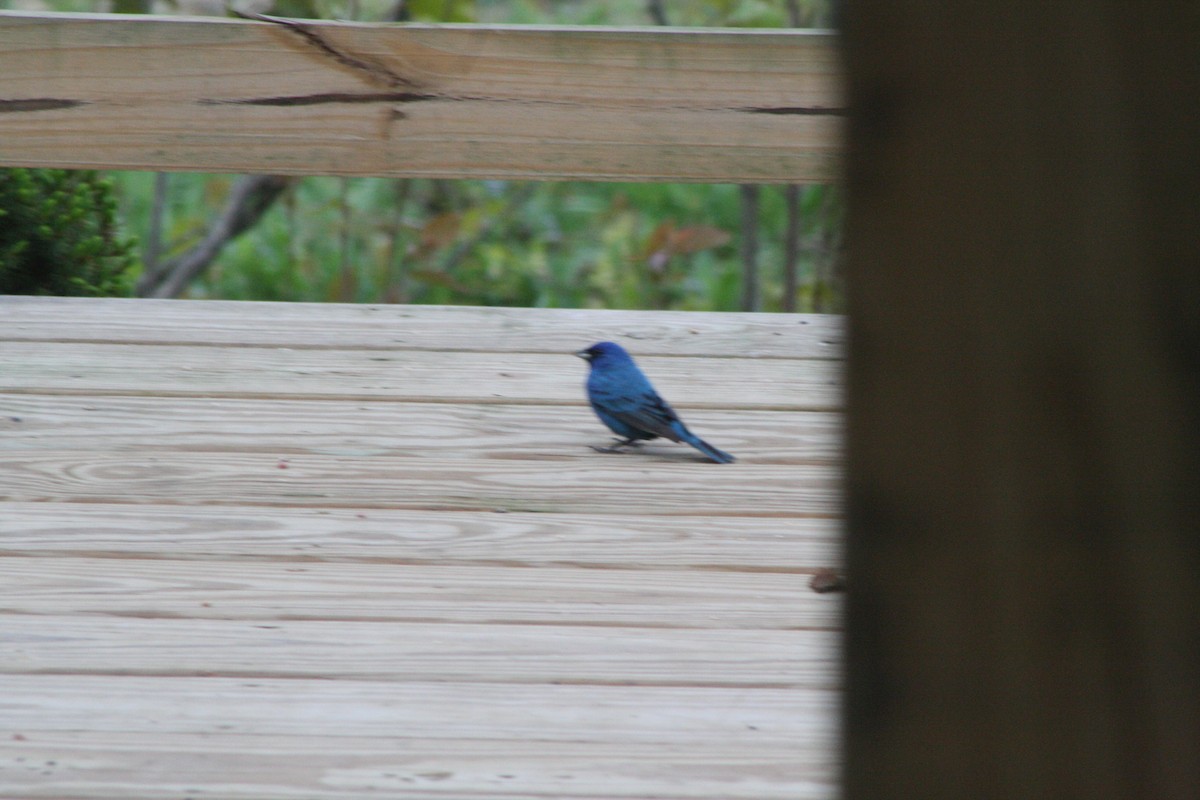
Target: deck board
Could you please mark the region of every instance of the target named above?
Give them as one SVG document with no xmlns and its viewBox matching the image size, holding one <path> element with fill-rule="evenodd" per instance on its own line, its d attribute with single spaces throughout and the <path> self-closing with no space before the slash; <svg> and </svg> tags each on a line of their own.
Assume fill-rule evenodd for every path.
<svg viewBox="0 0 1200 800">
<path fill-rule="evenodd" d="M 0 356 L 5 362 L 4 387 L 9 391 L 183 396 L 328 398 L 394 401 L 583 404 L 580 386 L 587 368 L 570 353 L 590 342 L 566 341 L 560 354 L 409 350 L 392 353 L 343 349 L 299 349 L 284 347 L 248 347 L 8 341 L 0 342 Z M 840 370 L 837 363 L 822 359 L 793 360 L 650 356 L 638 359 L 668 401 L 679 407 L 761 408 L 791 410 L 835 410 L 841 405 Z"/>
<path fill-rule="evenodd" d="M 51 306 L 36 298 L 6 297 L 3 339 L 13 340 L 222 345 L 238 346 L 378 350 L 422 349 L 491 352 L 559 353 L 604 338 L 621 338 L 635 344 L 639 354 L 748 358 L 819 358 L 841 360 L 845 355 L 845 320 L 837 315 L 706 312 L 550 309 L 438 306 L 362 305 L 256 302 L 249 313 L 244 302 L 228 301 L 177 303 L 169 300 L 87 299 L 59 298 Z M 172 304 L 161 310 L 156 304 Z"/>
<path fill-rule="evenodd" d="M 604 627 L 573 625 L 567 613 L 552 624 L 461 623 L 336 620 L 248 620 L 70 616 L 55 617 L 53 636 L 46 636 L 45 619 L 13 615 L 0 626 L 0 637 L 12 644 L 0 673 L 171 676 L 175 675 L 370 680 L 584 685 L 837 688 L 834 630 L 756 630 L 680 628 L 641 628 L 633 618 Z M 130 640 L 154 641 L 154 647 L 130 648 Z"/>
<path fill-rule="evenodd" d="M 837 470 L 826 466 L 745 463 L 734 470 L 720 470 L 690 448 L 657 448 L 644 454 L 597 454 L 589 461 L 561 459 L 433 459 L 420 456 L 298 456 L 282 459 L 273 453 L 157 453 L 54 451 L 0 455 L 0 470 L 6 475 L 0 497 L 22 501 L 167 503 L 321 507 L 444 509 L 487 511 L 683 514 L 711 516 L 767 516 L 834 515 L 840 506 Z"/>
<path fill-rule="evenodd" d="M 347 800 L 369 797 L 754 800 L 835 797 L 840 602 L 808 588 L 810 574 L 840 562 L 841 320 L 809 315 L 759 315 L 0 298 L 0 683 L 0 797 L 107 799 L 168 797 Z M 583 365 L 568 353 L 601 337 L 627 345 L 695 430 L 740 457 L 737 465 L 711 465 L 680 444 L 650 443 L 638 454 L 605 456 L 588 448 L 609 438 L 582 400 Z"/>
<path fill-rule="evenodd" d="M 671 568 L 678 578 L 711 579 L 701 573 L 721 570 L 732 574 L 812 570 L 836 561 L 839 547 L 837 519 L 802 517 L 723 517 L 718 525 L 698 525 L 693 517 L 619 514 L 591 515 L 570 512 L 557 514 L 371 509 L 318 509 L 224 505 L 204 506 L 98 503 L 25 503 L 5 502 L 4 553 L 10 554 L 177 560 L 181 559 L 303 561 L 476 566 L 571 567 L 571 580 L 592 580 L 596 570 Z"/>
<path fill-rule="evenodd" d="M 0 559 L 0 609 L 19 615 L 101 615 L 137 618 L 245 620 L 331 620 L 463 624 L 600 626 L 654 629 L 714 628 L 743 630 L 837 629 L 837 606 L 807 590 L 804 572 L 757 572 L 727 569 L 641 569 L 633 576 L 626 569 L 555 566 L 526 567 L 465 564 L 354 563 L 278 560 L 241 561 L 142 559 L 65 555 L 50 559 L 33 574 L 25 557 Z"/>
<path fill-rule="evenodd" d="M 547 405 L 507 405 L 484 403 L 358 402 L 332 399 L 319 402 L 276 398 L 264 399 L 177 397 L 165 405 L 159 397 L 96 395 L 0 394 L 0 451 L 64 449 L 153 452 L 241 452 L 362 456 L 407 454 L 440 458 L 519 457 L 595 459 L 587 444 L 604 444 L 607 436 L 584 405 L 568 410 Z M 688 409 L 686 421 L 698 432 L 754 463 L 840 464 L 841 455 L 839 412 L 790 412 L 738 409 Z M 647 452 L 670 453 L 676 446 L 656 443 Z"/>
<path fill-rule="evenodd" d="M 827 753 L 834 743 L 834 694 L 825 690 L 427 683 L 214 678 L 39 675 L 5 677 L 6 686 L 23 700 L 5 709 L 9 726 L 24 735 L 25 760 L 5 773 L 12 789 L 26 797 L 91 798 L 90 787 L 103 787 L 110 797 L 189 797 L 187 789 L 212 788 L 202 794 L 256 800 L 318 796 L 346 800 L 375 796 L 411 798 L 551 797 L 569 799 L 719 797 L 734 800 L 829 798 Z M 209 755 L 224 768 L 218 772 L 196 754 Z M 80 737 L 80 729 L 91 729 L 99 735 Z"/>
</svg>

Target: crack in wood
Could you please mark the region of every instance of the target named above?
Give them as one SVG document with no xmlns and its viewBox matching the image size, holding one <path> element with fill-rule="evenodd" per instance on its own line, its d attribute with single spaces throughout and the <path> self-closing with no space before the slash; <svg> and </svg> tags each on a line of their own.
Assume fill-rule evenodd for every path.
<svg viewBox="0 0 1200 800">
<path fill-rule="evenodd" d="M 779 115 L 818 116 L 846 116 L 847 109 L 832 107 L 788 107 L 743 107 L 736 110 L 743 112 L 760 114 Z"/>
<path fill-rule="evenodd" d="M 294 20 L 234 10 L 235 15 L 242 18 L 281 26 L 297 34 L 310 45 L 342 65 L 364 75 L 370 83 L 392 87 L 420 88 L 419 84 L 394 72 L 385 66 L 342 51 L 329 42 L 311 25 Z"/>
<path fill-rule="evenodd" d="M 580 105 L 579 101 L 538 98 L 494 97 L 465 95 L 455 95 L 425 92 L 405 91 L 365 93 L 341 92 L 238 99 L 223 99 L 207 98 L 197 101 L 204 105 L 242 105 L 276 107 L 291 107 L 332 104 L 410 103 L 436 101 L 493 103 L 504 103 L 528 105 L 575 106 Z M 758 114 L 812 116 L 845 116 L 845 109 L 817 107 L 701 107 L 669 106 L 674 109 L 693 112 L 732 111 Z M 404 119 L 408 116 L 403 110 L 395 109 L 392 113 L 393 119 Z"/>
<path fill-rule="evenodd" d="M 412 92 L 386 92 L 362 94 L 340 92 L 317 94 L 239 99 L 235 100 L 211 99 L 204 99 L 198 102 L 207 105 L 230 104 L 281 107 L 345 103 L 352 104 L 379 103 L 407 103 L 446 99 L 438 95 Z"/>
<path fill-rule="evenodd" d="M 0 100 L 0 113 L 31 112 L 51 110 L 61 110 L 86 105 L 86 101 L 54 98 L 29 98 L 31 99 Z"/>
</svg>

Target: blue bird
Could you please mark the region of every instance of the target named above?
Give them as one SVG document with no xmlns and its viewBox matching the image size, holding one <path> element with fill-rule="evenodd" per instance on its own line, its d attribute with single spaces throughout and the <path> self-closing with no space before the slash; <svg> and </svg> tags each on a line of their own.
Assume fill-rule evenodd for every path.
<svg viewBox="0 0 1200 800">
<path fill-rule="evenodd" d="M 733 456 L 707 443 L 689 431 L 673 409 L 662 399 L 626 350 L 614 342 L 600 342 L 574 354 L 589 362 L 590 370 L 586 385 L 589 402 L 600 420 L 623 440 L 610 448 L 592 447 L 600 452 L 619 452 L 619 448 L 638 444 L 640 440 L 648 440 L 660 437 L 691 445 L 716 463 L 731 463 L 736 460 Z"/>
</svg>

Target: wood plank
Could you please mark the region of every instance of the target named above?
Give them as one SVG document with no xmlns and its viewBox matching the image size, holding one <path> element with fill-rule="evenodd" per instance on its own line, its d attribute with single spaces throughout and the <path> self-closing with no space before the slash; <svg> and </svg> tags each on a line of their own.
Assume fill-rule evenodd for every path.
<svg viewBox="0 0 1200 800">
<path fill-rule="evenodd" d="M 5 675 L 6 694 L 0 701 L 8 731 L 28 732 L 163 733 L 221 734 L 230 738 L 306 734 L 318 741 L 350 737 L 420 737 L 430 741 L 441 739 L 613 742 L 685 747 L 725 740 L 733 746 L 756 743 L 764 747 L 796 746 L 819 737 L 831 745 L 837 693 L 828 690 L 704 687 L 640 687 L 589 685 L 350 681 L 276 679 L 20 675 Z M 320 719 L 319 731 L 311 724 Z"/>
<path fill-rule="evenodd" d="M 296 507 L 389 508 L 596 513 L 647 513 L 707 516 L 831 516 L 839 513 L 839 471 L 821 466 L 756 464 L 716 465 L 682 448 L 662 456 L 596 454 L 595 461 L 493 461 L 485 471 L 471 460 L 391 457 L 293 456 L 282 466 L 278 456 L 231 453 L 147 454 L 136 453 L 36 452 L 0 453 L 0 473 L 5 475 L 0 501 L 43 501 L 259 505 Z"/>
<path fill-rule="evenodd" d="M 97 393 L 150 394 L 165 396 L 328 398 L 455 402 L 584 404 L 585 365 L 565 345 L 561 355 L 510 353 L 501 358 L 489 353 L 404 351 L 385 354 L 359 350 L 299 350 L 284 348 L 130 345 L 8 341 L 0 343 L 3 372 L 0 376 L 0 390 L 66 394 Z M 650 356 L 639 360 L 662 394 L 678 408 L 765 408 L 796 411 L 837 409 L 841 403 L 839 363 L 821 360 L 724 359 Z"/>
<path fill-rule="evenodd" d="M 636 354 L 750 358 L 843 358 L 845 321 L 838 315 L 711 312 L 381 305 L 168 300 L 0 296 L 0 340 L 26 340 L 150 344 L 201 344 L 378 350 L 450 350 L 560 354 L 604 339 L 618 341 Z"/>
<path fill-rule="evenodd" d="M 541 406 L 429 403 L 363 403 L 333 400 L 311 401 L 92 396 L 0 394 L 0 453 L 22 450 L 68 450 L 166 452 L 221 452 L 266 453 L 283 457 L 314 454 L 349 456 L 402 455 L 473 459 L 573 459 L 594 462 L 597 455 L 587 444 L 606 444 L 609 434 L 588 410 Z M 748 463 L 837 465 L 841 457 L 841 416 L 834 412 L 791 412 L 724 409 L 689 413 L 686 418 L 692 429 Z M 642 448 L 645 454 L 672 454 L 680 445 L 659 440 Z"/>
<path fill-rule="evenodd" d="M 640 628 L 546 625 L 463 624 L 310 620 L 133 619 L 90 616 L 27 617 L 0 615 L 0 638 L 7 643 L 0 673 L 166 676 L 303 678 L 353 680 L 541 684 L 817 688 L 832 689 L 838 687 L 837 631 Z"/>
<path fill-rule="evenodd" d="M 804 572 L 840 564 L 840 523 L 836 519 L 725 517 L 711 524 L 686 516 L 493 513 L 375 509 L 367 511 L 241 506 L 116 505 L 111 503 L 4 503 L 0 555 L 67 556 L 143 559 L 269 560 L 281 562 L 354 562 L 382 564 L 591 568 L 584 572 L 563 572 L 563 580 L 578 581 L 580 589 L 599 581 L 637 588 L 626 576 L 604 577 L 607 569 L 684 568 L 709 571 Z M 562 590 L 565 598 L 575 594 L 543 571 L 541 580 Z M 131 575 L 158 567 L 124 565 Z M 771 581 L 754 584 L 766 591 Z M 692 580 L 676 574 L 675 581 Z"/>
<path fill-rule="evenodd" d="M 829 800 L 834 797 L 832 762 L 811 737 L 788 742 L 691 742 L 687 747 L 649 746 L 645 743 L 513 740 L 425 739 L 418 737 L 321 737 L 297 735 L 213 736 L 203 734 L 106 732 L 102 738 L 68 731 L 37 731 L 9 746 L 0 789 L 7 796 L 53 800 L 94 800 L 98 797 L 144 800 L 192 796 L 199 785 L 228 800 L 356 800 L 374 794 L 397 798 L 522 798 L 550 797 L 562 800 L 606 800 L 620 798 L 766 800 Z"/>
<path fill-rule="evenodd" d="M 5 75 L 5 112 L 0 117 L 0 165 L 302 174 L 771 182 L 828 181 L 836 177 L 841 100 L 836 77 L 838 65 L 832 34 L 806 31 L 641 29 L 388 25 L 304 21 L 304 31 L 275 24 L 224 19 L 0 13 L 0 74 Z"/>
<path fill-rule="evenodd" d="M 629 798 L 762 800 L 835 797 L 836 695 L 825 691 L 573 686 L 542 687 L 352 682 L 62 676 L 5 676 L 10 690 L 2 700 L 7 725 L 22 738 L 4 743 L 9 767 L 0 774 L 0 788 L 14 796 L 64 799 L 78 797 L 154 798 L 208 794 L 247 800 L 355 800 L 366 793 L 405 798 L 455 798 L 548 797 L 585 800 Z"/>
<path fill-rule="evenodd" d="M 288 561 L 256 561 L 143 559 L 135 549 L 123 557 L 87 558 L 64 554 L 30 559 L 6 549 L 0 562 L 0 613 L 23 615 L 87 615 L 165 620 L 330 621 L 405 623 L 492 624 L 500 628 L 524 625 L 591 626 L 599 639 L 618 626 L 650 629 L 833 630 L 840 626 L 840 603 L 835 596 L 812 592 L 802 568 L 780 563 L 778 573 L 638 568 L 497 567 L 466 564 L 427 565 L 404 562 L 357 564 Z M 47 630 L 59 626 L 55 618 L 40 622 Z M 263 658 L 264 669 L 278 660 Z"/>
</svg>

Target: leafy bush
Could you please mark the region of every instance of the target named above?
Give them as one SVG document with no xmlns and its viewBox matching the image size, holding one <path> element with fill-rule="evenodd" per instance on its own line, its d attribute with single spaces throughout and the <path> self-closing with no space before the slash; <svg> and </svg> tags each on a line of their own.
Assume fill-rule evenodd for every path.
<svg viewBox="0 0 1200 800">
<path fill-rule="evenodd" d="M 229 244 L 213 267 L 190 285 L 186 296 L 256 300 L 432 303 L 485 305 L 710 310 L 739 309 L 742 267 L 737 244 L 742 232 L 738 188 L 734 185 L 408 180 L 314 177 L 295 183 L 253 229 Z M 839 244 L 840 194 L 834 186 L 808 185 L 801 190 L 802 235 L 797 309 L 839 311 L 842 294 L 834 265 Z M 195 244 L 225 198 L 233 177 L 172 174 L 163 222 L 169 256 Z M 783 306 L 782 247 L 787 218 L 781 187 L 764 187 L 759 211 L 762 309 L 778 310 Z M 153 175 L 146 173 L 118 173 L 127 220 L 135 230 L 149 229 Z"/>
<path fill-rule="evenodd" d="M 124 239 L 118 233 L 112 183 L 91 171 L 20 169 L 0 169 L 0 293 L 99 296 L 131 295 L 132 240 Z"/>
</svg>

